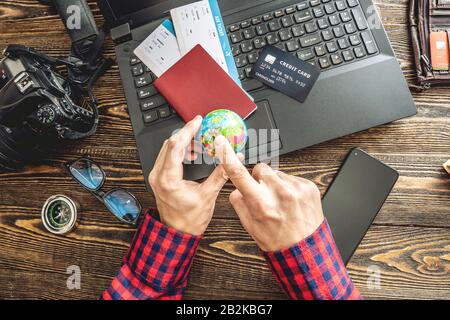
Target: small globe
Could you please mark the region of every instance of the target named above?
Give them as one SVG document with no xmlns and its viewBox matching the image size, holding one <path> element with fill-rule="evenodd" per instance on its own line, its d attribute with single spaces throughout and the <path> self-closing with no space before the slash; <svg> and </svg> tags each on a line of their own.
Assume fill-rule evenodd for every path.
<svg viewBox="0 0 450 320">
<path fill-rule="evenodd" d="M 248 133 L 246 125 L 242 118 L 239 115 L 232 111 L 224 109 L 219 109 L 209 113 L 203 120 L 200 131 L 200 140 L 204 150 L 209 156 L 214 157 L 215 155 L 214 141 L 216 136 L 222 135 L 228 140 L 236 153 L 242 151 L 247 143 Z"/>
</svg>

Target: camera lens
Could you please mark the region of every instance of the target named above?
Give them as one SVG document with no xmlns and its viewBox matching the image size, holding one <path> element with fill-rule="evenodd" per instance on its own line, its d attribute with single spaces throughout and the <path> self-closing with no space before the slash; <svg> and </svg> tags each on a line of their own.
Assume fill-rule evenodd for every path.
<svg viewBox="0 0 450 320">
<path fill-rule="evenodd" d="M 0 163 L 4 169 L 15 170 L 21 167 L 21 164 L 24 160 L 20 154 L 16 150 L 14 141 L 9 136 L 8 132 L 6 127 L 0 125 Z"/>
<path fill-rule="evenodd" d="M 30 160 L 36 155 L 39 149 L 39 145 L 34 133 L 26 129 L 13 129 L 0 125 L 0 167 L 7 170 L 16 170 L 20 169 Z"/>
<path fill-rule="evenodd" d="M 0 169 L 11 171 L 16 170 L 20 168 L 17 164 L 17 163 L 12 162 L 9 158 L 0 151 Z"/>
</svg>

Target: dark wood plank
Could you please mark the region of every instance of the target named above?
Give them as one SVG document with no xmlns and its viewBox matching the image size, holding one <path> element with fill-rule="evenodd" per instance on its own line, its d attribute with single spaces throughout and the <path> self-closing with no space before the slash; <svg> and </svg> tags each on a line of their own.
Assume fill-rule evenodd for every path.
<svg viewBox="0 0 450 320">
<path fill-rule="evenodd" d="M 146 191 L 117 66 L 114 66 L 98 83 L 95 92 L 100 102 L 101 124 L 95 136 L 80 142 L 59 148 L 39 165 L 30 166 L 18 173 L 0 173 L 0 287 L 0 298 L 96 298 L 116 272 L 134 231 L 119 223 L 90 195 L 85 192 L 66 176 L 60 165 L 83 154 L 90 154 L 104 166 L 108 176 L 107 187 L 124 187 L 135 193 L 145 206 L 154 206 L 154 197 Z M 349 149 L 357 145 L 399 170 L 401 177 L 370 231 L 351 261 L 349 268 L 352 278 L 367 298 L 450 298 L 449 252 L 450 248 L 450 180 L 440 165 L 450 157 L 450 88 L 434 88 L 425 92 L 413 94 L 418 108 L 417 116 L 308 148 L 282 157 L 280 167 L 284 172 L 312 179 L 325 191 Z M 275 299 L 284 298 L 261 257 L 257 248 L 242 228 L 228 201 L 228 195 L 234 188 L 228 183 L 219 197 L 214 219 L 201 246 L 193 267 L 187 298 L 236 298 Z M 53 56 L 67 56 L 70 46 L 63 25 L 53 10 L 33 0 L 8 0 L 0 2 L 0 50 L 9 44 L 17 42 L 35 47 Z M 408 1 L 384 0 L 376 2 L 400 64 L 409 83 L 414 83 L 414 69 L 409 41 L 406 10 Z M 83 212 L 79 229 L 65 237 L 56 237 L 45 232 L 40 222 L 40 208 L 47 197 L 56 193 L 66 193 L 81 203 Z M 66 290 L 66 268 L 73 264 L 79 265 L 83 271 L 81 291 Z M 373 264 L 382 270 L 381 290 L 367 289 L 367 268 Z M 114 58 L 113 46 L 109 39 L 105 48 L 106 55 Z M 89 2 L 99 23 L 101 18 L 93 0 Z"/>
<path fill-rule="evenodd" d="M 420 228 L 398 227 L 372 226 L 367 235 L 350 262 L 348 268 L 350 275 L 364 296 L 371 298 L 388 299 L 396 299 L 400 297 L 404 299 L 450 299 L 450 279 L 449 275 L 450 261 L 450 234 L 448 228 Z M 367 268 L 378 268 L 381 276 L 380 288 L 372 288 L 367 284 L 372 271 Z"/>
<path fill-rule="evenodd" d="M 10 215 L 5 218 L 0 226 L 0 240 L 2 244 L 0 255 L 0 283 L 2 298 L 81 298 L 94 299 L 106 287 L 120 264 L 118 257 L 123 256 L 133 232 L 120 225 L 114 226 L 98 223 L 82 224 L 77 232 L 65 237 L 49 236 L 43 229 L 38 218 L 31 215 Z M 450 248 L 450 234 L 446 228 L 424 228 L 381 226 L 373 226 L 350 262 L 348 269 L 357 286 L 367 298 L 450 298 L 450 280 L 448 275 Z M 234 299 L 281 299 L 285 298 L 267 267 L 257 247 L 238 221 L 214 218 L 199 248 L 192 270 L 186 297 L 190 299 L 209 298 Z M 70 291 L 66 287 L 67 276 L 66 271 L 70 265 L 78 265 L 82 272 L 82 281 L 81 290 Z M 381 289 L 370 289 L 367 285 L 369 275 L 367 267 L 375 267 L 379 269 L 381 277 Z"/>
</svg>

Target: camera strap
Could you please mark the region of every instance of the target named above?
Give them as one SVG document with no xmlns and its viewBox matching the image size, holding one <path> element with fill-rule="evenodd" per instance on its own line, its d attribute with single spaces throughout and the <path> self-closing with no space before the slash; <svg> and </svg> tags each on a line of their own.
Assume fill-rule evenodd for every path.
<svg viewBox="0 0 450 320">
<path fill-rule="evenodd" d="M 53 66 L 64 65 L 71 69 L 76 65 L 69 61 L 63 59 L 51 57 L 34 49 L 34 48 L 18 44 L 11 44 L 6 47 L 3 52 L 4 56 L 13 58 L 17 58 L 23 55 L 33 58 L 37 60 Z"/>
<path fill-rule="evenodd" d="M 102 50 L 106 36 L 104 31 L 97 28 L 93 15 L 86 0 L 37 0 L 40 2 L 47 5 L 53 4 L 61 18 L 68 33 L 72 41 L 71 52 L 68 60 L 72 65 L 69 69 L 69 78 L 73 81 L 84 85 L 90 82 L 93 83 L 112 65 L 113 61 L 102 56 Z M 100 74 L 98 72 L 99 69 L 104 71 Z"/>
</svg>

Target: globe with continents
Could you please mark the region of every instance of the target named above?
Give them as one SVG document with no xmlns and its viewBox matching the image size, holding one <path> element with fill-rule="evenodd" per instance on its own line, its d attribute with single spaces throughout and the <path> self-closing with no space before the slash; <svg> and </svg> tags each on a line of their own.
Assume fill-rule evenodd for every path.
<svg viewBox="0 0 450 320">
<path fill-rule="evenodd" d="M 246 144 L 248 137 L 248 133 L 246 125 L 242 118 L 239 115 L 232 111 L 224 109 L 219 109 L 209 113 L 203 120 L 200 131 L 200 138 L 204 150 L 209 156 L 214 157 L 215 155 L 214 141 L 216 136 L 222 135 L 227 139 L 236 153 L 242 151 Z"/>
</svg>

